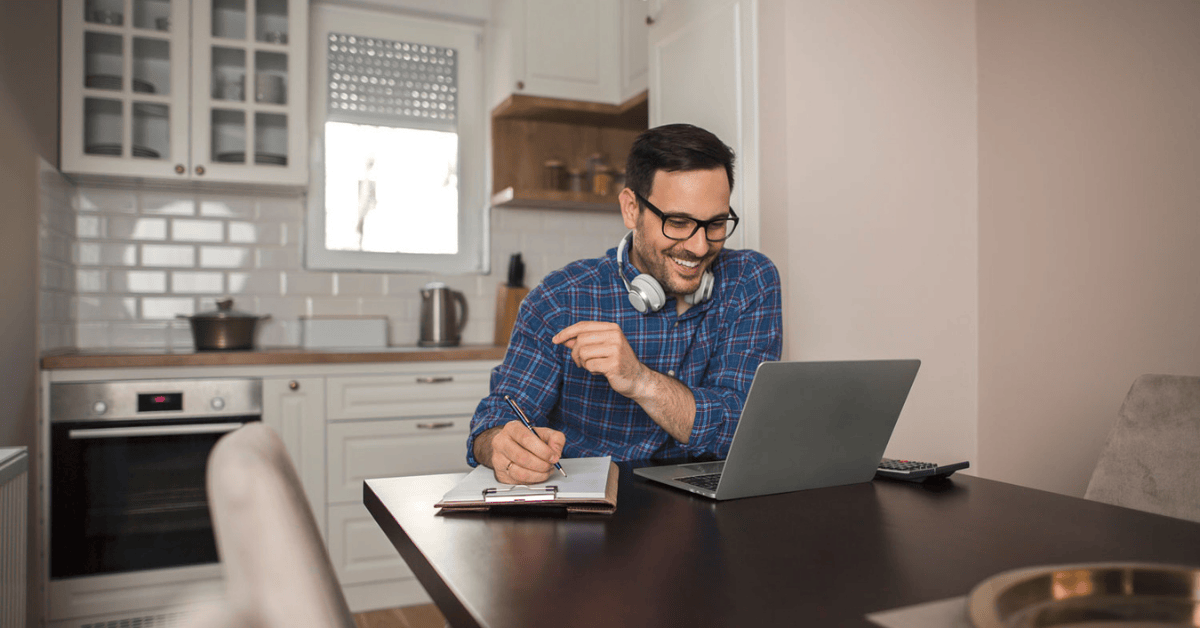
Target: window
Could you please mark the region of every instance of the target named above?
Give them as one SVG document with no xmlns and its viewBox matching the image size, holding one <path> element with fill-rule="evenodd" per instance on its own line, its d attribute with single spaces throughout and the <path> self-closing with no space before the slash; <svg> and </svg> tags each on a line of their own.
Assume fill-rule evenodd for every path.
<svg viewBox="0 0 1200 628">
<path fill-rule="evenodd" d="M 308 201 L 306 266 L 313 269 L 461 273 L 483 270 L 483 232 L 486 219 L 480 29 L 472 26 L 343 7 L 317 6 L 314 10 L 312 53 L 314 68 L 311 133 L 313 138 L 312 184 Z"/>
</svg>

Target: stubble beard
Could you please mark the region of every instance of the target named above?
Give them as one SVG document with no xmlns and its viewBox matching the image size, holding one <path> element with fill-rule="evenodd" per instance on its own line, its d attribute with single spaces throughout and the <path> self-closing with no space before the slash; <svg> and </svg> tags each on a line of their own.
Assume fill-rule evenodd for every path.
<svg viewBox="0 0 1200 628">
<path fill-rule="evenodd" d="M 706 256 L 697 258 L 682 248 L 682 242 L 664 251 L 655 250 L 649 243 L 635 238 L 634 251 L 638 259 L 647 269 L 648 273 L 657 280 L 667 295 L 690 295 L 698 290 L 704 273 L 709 269 L 719 250 L 711 250 Z M 678 266 L 672 257 L 687 261 L 698 261 L 703 270 L 697 278 L 686 283 L 677 277 L 674 270 Z"/>
</svg>

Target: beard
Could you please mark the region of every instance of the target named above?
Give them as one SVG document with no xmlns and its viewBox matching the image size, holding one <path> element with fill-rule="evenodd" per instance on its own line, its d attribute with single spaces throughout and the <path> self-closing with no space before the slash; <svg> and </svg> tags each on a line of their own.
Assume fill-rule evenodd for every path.
<svg viewBox="0 0 1200 628">
<path fill-rule="evenodd" d="M 684 242 L 678 242 L 664 252 L 654 249 L 652 244 L 643 239 L 635 237 L 633 249 L 637 260 L 647 273 L 656 279 L 667 295 L 683 296 L 692 294 L 699 289 L 703 273 L 709 269 L 720 250 L 721 246 L 711 246 L 707 255 L 698 258 L 683 247 Z M 691 269 L 686 269 L 675 262 L 673 258 L 698 263 L 694 277 L 681 275 L 682 271 L 688 270 L 690 275 Z"/>
</svg>

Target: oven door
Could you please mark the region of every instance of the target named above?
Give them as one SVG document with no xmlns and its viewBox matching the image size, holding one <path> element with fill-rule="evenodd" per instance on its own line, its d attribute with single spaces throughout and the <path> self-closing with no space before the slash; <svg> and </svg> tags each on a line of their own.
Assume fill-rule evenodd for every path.
<svg viewBox="0 0 1200 628">
<path fill-rule="evenodd" d="M 51 424 L 51 575 L 52 579 L 214 563 L 218 560 L 207 501 L 205 476 L 208 454 L 221 436 L 261 417 L 247 416 L 197 419 L 179 418 L 153 420 L 56 422 Z"/>
</svg>

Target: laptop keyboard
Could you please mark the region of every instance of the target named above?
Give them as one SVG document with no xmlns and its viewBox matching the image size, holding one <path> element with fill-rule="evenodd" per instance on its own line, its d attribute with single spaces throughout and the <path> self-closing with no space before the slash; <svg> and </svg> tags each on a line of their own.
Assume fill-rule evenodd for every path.
<svg viewBox="0 0 1200 628">
<path fill-rule="evenodd" d="M 721 477 L 721 473 L 714 473 L 710 474 L 696 475 L 676 478 L 677 481 L 709 490 L 715 491 Z"/>
</svg>

